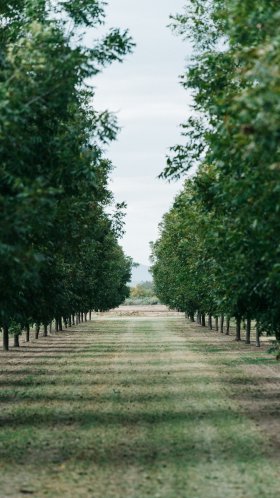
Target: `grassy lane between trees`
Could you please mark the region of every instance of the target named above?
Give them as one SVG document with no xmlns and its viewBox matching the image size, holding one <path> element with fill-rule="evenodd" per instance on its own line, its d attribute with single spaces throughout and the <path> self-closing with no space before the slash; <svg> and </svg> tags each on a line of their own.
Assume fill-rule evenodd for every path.
<svg viewBox="0 0 280 498">
<path fill-rule="evenodd" d="M 12 350 L 8 353 L 1 353 L 1 433 L 1 479 L 1 497 L 19 497 L 25 495 L 40 497 L 143 498 L 147 497 L 178 498 L 233 498 L 278 497 L 280 484 L 279 467 L 280 446 L 279 441 L 279 366 L 263 345 L 260 349 L 233 342 L 233 338 L 207 331 L 187 322 L 182 315 L 166 316 L 162 313 L 158 316 L 120 316 L 104 315 L 91 322 L 53 336 L 23 345 L 21 351 Z"/>
</svg>

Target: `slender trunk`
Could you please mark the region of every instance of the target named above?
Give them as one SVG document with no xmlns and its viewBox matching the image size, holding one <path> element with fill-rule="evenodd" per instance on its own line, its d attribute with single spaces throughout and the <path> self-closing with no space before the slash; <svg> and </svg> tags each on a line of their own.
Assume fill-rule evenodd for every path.
<svg viewBox="0 0 280 498">
<path fill-rule="evenodd" d="M 72 326 L 72 322 L 71 315 L 69 315 L 68 320 L 68 326 L 71 327 Z"/>
<path fill-rule="evenodd" d="M 257 323 L 256 328 L 256 347 L 260 347 L 260 333 L 259 326 Z"/>
<path fill-rule="evenodd" d="M 212 322 L 212 317 L 213 316 L 209 315 L 208 320 L 208 325 L 211 331 L 213 329 Z"/>
<path fill-rule="evenodd" d="M 229 335 L 230 329 L 230 318 L 231 317 L 227 316 L 226 321 L 226 335 Z"/>
<path fill-rule="evenodd" d="M 218 317 L 215 317 L 215 330 L 218 331 L 219 331 L 219 321 Z"/>
<path fill-rule="evenodd" d="M 191 322 L 195 322 L 194 313 L 191 313 L 190 318 Z"/>
<path fill-rule="evenodd" d="M 62 319 L 60 316 L 58 320 L 59 331 L 62 331 L 63 329 L 62 323 Z"/>
<path fill-rule="evenodd" d="M 52 333 L 52 319 L 49 325 L 49 333 L 51 336 Z"/>
<path fill-rule="evenodd" d="M 37 323 L 36 325 L 35 334 L 35 339 L 38 339 L 39 337 L 40 328 L 40 324 Z"/>
<path fill-rule="evenodd" d="M 77 313 L 76 315 L 76 325 L 80 324 L 79 323 L 79 318 Z"/>
<path fill-rule="evenodd" d="M 85 322 L 87 322 L 87 313 L 85 313 Z"/>
<path fill-rule="evenodd" d="M 55 320 L 55 331 L 58 332 L 59 330 L 59 325 L 57 317 Z"/>
<path fill-rule="evenodd" d="M 26 326 L 26 342 L 29 342 L 30 340 L 30 326 L 28 323 Z"/>
<path fill-rule="evenodd" d="M 223 333 L 224 333 L 224 316 L 222 313 L 220 321 L 220 332 Z"/>
<path fill-rule="evenodd" d="M 246 322 L 246 338 L 245 342 L 246 344 L 250 344 L 251 340 L 251 320 L 249 317 Z"/>
<path fill-rule="evenodd" d="M 44 324 L 44 329 L 43 336 L 46 337 L 47 337 L 48 333 L 48 325 L 46 324 Z"/>
<path fill-rule="evenodd" d="M 83 324 L 84 320 L 84 313 L 81 313 L 81 321 Z"/>
<path fill-rule="evenodd" d="M 235 339 L 236 341 L 240 341 L 241 339 L 241 318 L 237 317 L 239 318 L 236 318 L 236 335 Z"/>
<path fill-rule="evenodd" d="M 8 351 L 9 349 L 9 333 L 8 326 L 4 325 L 3 328 L 3 349 L 4 351 Z"/>
<path fill-rule="evenodd" d="M 199 311 L 197 314 L 197 323 L 200 324 L 201 324 L 201 314 Z"/>
<path fill-rule="evenodd" d="M 19 339 L 19 334 L 14 334 L 14 347 L 18 348 L 19 346 L 20 348 Z"/>
<path fill-rule="evenodd" d="M 89 319 L 91 322 L 92 317 L 92 313 L 90 310 L 89 315 Z"/>
<path fill-rule="evenodd" d="M 204 312 L 201 317 L 201 324 L 204 328 L 206 325 L 205 316 Z"/>
<path fill-rule="evenodd" d="M 64 316 L 63 321 L 64 324 L 66 330 L 68 326 L 67 323 L 67 318 L 66 319 Z"/>
</svg>

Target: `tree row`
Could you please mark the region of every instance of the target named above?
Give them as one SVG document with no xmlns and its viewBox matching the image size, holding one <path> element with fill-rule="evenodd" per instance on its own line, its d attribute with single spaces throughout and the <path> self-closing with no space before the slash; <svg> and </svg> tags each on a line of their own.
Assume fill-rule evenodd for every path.
<svg viewBox="0 0 280 498">
<path fill-rule="evenodd" d="M 160 237 L 153 247 L 154 265 L 153 269 L 157 292 L 161 300 L 171 306 L 182 310 L 192 317 L 196 313 L 203 322 L 205 313 L 213 317 L 235 317 L 237 325 L 236 339 L 240 339 L 240 320 L 247 320 L 247 343 L 250 339 L 250 330 L 252 319 L 257 325 L 257 334 L 266 333 L 280 338 L 280 153 L 279 145 L 280 129 L 279 104 L 280 72 L 279 3 L 274 1 L 260 0 L 190 0 L 185 7 L 185 12 L 173 17 L 173 28 L 186 39 L 191 40 L 193 48 L 192 58 L 182 79 L 182 84 L 194 97 L 192 116 L 182 125 L 184 142 L 172 148 L 163 177 L 178 178 L 188 173 L 189 178 L 162 223 Z"/>
<path fill-rule="evenodd" d="M 123 252 L 119 244 L 123 229 L 124 205 L 115 205 L 108 183 L 112 165 L 104 155 L 104 146 L 116 137 L 117 123 L 108 111 L 99 112 L 95 109 L 92 78 L 113 61 L 121 61 L 134 46 L 128 33 L 113 28 L 97 41 L 95 30 L 104 21 L 104 2 L 88 0 L 66 0 L 54 2 L 46 0 L 12 0 L 1 3 L 0 52 L 0 208 L 1 212 L 0 227 L 0 325 L 3 332 L 4 350 L 9 348 L 9 333 L 18 336 L 22 330 L 34 324 L 46 326 L 53 321 L 71 323 L 75 314 L 83 314 L 93 310 L 106 310 L 120 304 L 128 294 L 127 282 L 130 278 L 132 261 Z M 84 34 L 85 27 L 94 40 L 86 45 Z"/>
</svg>

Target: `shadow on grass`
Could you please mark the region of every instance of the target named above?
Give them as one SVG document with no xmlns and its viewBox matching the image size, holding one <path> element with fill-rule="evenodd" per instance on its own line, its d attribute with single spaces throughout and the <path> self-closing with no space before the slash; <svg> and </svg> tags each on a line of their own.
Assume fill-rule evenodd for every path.
<svg viewBox="0 0 280 498">
<path fill-rule="evenodd" d="M 94 405 L 98 400 L 98 404 L 110 402 L 117 400 L 121 406 L 125 405 L 129 408 L 129 404 L 149 403 L 153 406 L 166 402 L 167 396 L 165 384 L 161 385 L 161 393 L 157 392 L 143 393 L 128 392 L 119 390 L 112 387 L 110 392 L 92 395 L 89 395 L 78 390 L 72 393 L 62 392 L 42 393 L 41 390 L 36 390 L 37 385 L 35 382 L 33 390 L 3 390 L 0 394 L 0 403 L 17 403 L 23 400 L 28 402 L 28 406 L 31 407 L 33 402 L 37 404 L 38 401 L 43 403 L 52 402 L 65 402 L 76 403 L 85 402 Z M 168 392 L 168 399 L 176 406 L 183 401 L 188 401 L 188 391 L 182 386 L 181 390 L 174 392 Z M 191 394 L 191 398 L 192 402 L 205 400 L 205 391 L 197 391 Z M 215 388 L 209 386 L 207 395 L 215 396 L 216 400 L 219 401 L 219 394 Z M 1 414 L 0 416 L 0 424 L 1 422 Z"/>
<path fill-rule="evenodd" d="M 29 464 L 35 463 L 40 466 L 53 462 L 57 463 L 72 460 L 90 464 L 95 463 L 101 465 L 125 465 L 157 463 L 176 463 L 180 465 L 220 459 L 224 462 L 254 463 L 264 457 L 264 452 L 260 451 L 261 445 L 255 438 L 247 436 L 242 428 L 242 417 L 232 411 L 221 409 L 208 412 L 195 409 L 188 411 L 153 411 L 144 410 L 132 413 L 124 413 L 115 411 L 86 411 L 81 408 L 80 410 L 56 410 L 42 411 L 26 409 L 22 412 L 15 412 L 10 416 L 1 416 L 1 423 L 7 426 L 1 453 L 6 462 L 25 463 L 27 458 Z M 205 432 L 206 427 L 211 428 L 211 443 Z M 18 429 L 17 436 L 13 431 L 13 426 Z M 147 435 L 143 440 L 143 432 L 147 431 Z M 108 435 L 104 441 L 104 430 Z"/>
<path fill-rule="evenodd" d="M 187 361 L 191 342 L 184 342 L 184 329 L 174 327 L 169 333 L 155 326 L 152 335 L 150 324 L 138 331 L 125 343 L 125 331 L 118 321 L 98 327 L 91 323 L 92 333 L 87 330 L 88 324 L 84 324 L 84 329 L 73 330 L 50 338 L 48 342 L 30 343 L 22 348 L 23 358 L 15 350 L 4 357 L 12 360 L 14 369 L 8 364 L 6 374 L 0 384 L 9 389 L 2 393 L 3 409 L 0 415 L 0 433 L 1 453 L 4 463 L 33 464 L 41 468 L 48 464 L 71 461 L 92 467 L 92 464 L 116 466 L 160 464 L 182 465 L 216 461 L 230 465 L 240 462 L 245 465 L 254 465 L 271 456 L 269 448 L 262 446 L 262 441 L 250 427 L 250 408 L 245 418 L 224 403 L 219 406 L 221 400 L 213 388 L 215 382 L 244 387 L 252 384 L 252 379 L 240 376 L 217 378 L 203 371 L 209 369 L 209 363 Z M 171 353 L 169 362 L 162 359 L 149 368 L 146 358 L 144 367 L 140 358 L 158 353 Z M 275 383 L 275 377 L 254 377 L 254 385 Z M 129 393 L 117 392 L 123 387 L 138 388 L 147 388 L 147 393 Z M 106 386 L 107 392 L 89 395 L 86 390 L 95 386 Z M 186 357 L 185 368 L 180 359 L 181 370 L 176 362 L 178 352 Z M 182 334 L 182 340 L 165 340 L 173 334 Z M 44 392 L 53 387 L 62 391 L 53 393 Z M 124 362 L 122 354 L 133 357 Z M 267 407 L 276 400 L 267 398 Z M 208 391 L 198 391 L 203 386 L 209 386 Z M 188 382 L 192 387 L 193 393 L 188 394 Z M 74 392 L 66 392 L 65 387 L 74 388 Z M 149 341 L 145 339 L 146 332 L 151 336 Z M 116 361 L 109 358 L 118 353 Z M 122 343 L 117 342 L 122 331 Z M 177 367 L 168 369 L 170 362 Z M 161 392 L 153 393 L 154 386 Z M 201 344 L 198 352 L 204 352 Z M 158 331 L 161 339 L 156 341 Z M 172 382 L 176 386 L 172 393 Z M 111 327 L 116 328 L 112 334 Z M 104 355 L 105 361 L 99 359 Z"/>
</svg>

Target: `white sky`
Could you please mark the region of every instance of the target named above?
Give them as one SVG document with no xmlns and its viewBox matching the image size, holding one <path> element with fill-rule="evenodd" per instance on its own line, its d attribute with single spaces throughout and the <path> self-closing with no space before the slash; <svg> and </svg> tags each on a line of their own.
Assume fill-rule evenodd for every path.
<svg viewBox="0 0 280 498">
<path fill-rule="evenodd" d="M 133 54 L 129 56 L 123 64 L 114 64 L 94 80 L 96 91 L 95 105 L 100 109 L 108 109 L 116 113 L 122 130 L 117 141 L 110 146 L 107 155 L 112 161 L 116 168 L 113 173 L 112 189 L 117 201 L 126 201 L 128 205 L 126 223 L 126 234 L 122 242 L 125 252 L 139 263 L 149 264 L 149 242 L 156 240 L 158 233 L 157 227 L 164 213 L 169 209 L 175 194 L 180 188 L 180 183 L 168 184 L 156 178 L 165 166 L 165 157 L 169 147 L 181 141 L 179 124 L 185 120 L 189 111 L 190 99 L 179 83 L 179 75 L 183 73 L 186 58 L 190 53 L 190 47 L 166 27 L 171 13 L 181 12 L 185 0 L 109 0 L 107 22 L 108 27 L 128 28 L 137 45 Z"/>
</svg>

